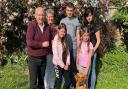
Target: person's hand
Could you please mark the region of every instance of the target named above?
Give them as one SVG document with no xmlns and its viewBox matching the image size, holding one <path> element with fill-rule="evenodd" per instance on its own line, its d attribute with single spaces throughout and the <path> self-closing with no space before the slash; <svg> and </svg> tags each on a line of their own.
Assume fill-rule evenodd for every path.
<svg viewBox="0 0 128 89">
<path fill-rule="evenodd" d="M 68 64 L 67 66 L 66 64 L 64 67 L 65 70 L 68 70 L 69 68 Z"/>
<path fill-rule="evenodd" d="M 87 69 L 84 73 L 86 77 L 88 73 L 87 71 Z"/>
<path fill-rule="evenodd" d="M 77 63 L 76 66 L 77 71 L 79 71 L 79 65 Z"/>
<path fill-rule="evenodd" d="M 78 61 L 76 61 L 76 65 L 78 65 Z"/>
<path fill-rule="evenodd" d="M 42 43 L 42 47 L 48 47 L 49 45 L 49 41 L 46 41 Z"/>
</svg>

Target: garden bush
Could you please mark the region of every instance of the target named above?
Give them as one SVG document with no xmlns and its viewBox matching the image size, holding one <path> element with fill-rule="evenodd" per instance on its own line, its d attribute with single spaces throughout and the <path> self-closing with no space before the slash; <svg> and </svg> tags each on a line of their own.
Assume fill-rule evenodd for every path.
<svg viewBox="0 0 128 89">
<path fill-rule="evenodd" d="M 0 27 L 2 27 L 0 30 L 0 40 L 4 39 L 1 41 L 0 50 L 2 50 L 0 53 L 0 60 L 4 59 L 5 56 L 5 58 L 8 56 L 12 55 L 12 53 L 19 51 L 23 51 L 23 49 L 25 49 L 26 44 L 25 40 L 25 36 L 27 27 L 27 25 L 29 22 L 29 21 L 33 20 L 33 12 L 36 6 L 41 5 L 43 5 L 46 9 L 48 8 L 52 8 L 55 10 L 56 14 L 56 23 L 59 24 L 60 19 L 61 19 L 65 16 L 64 12 L 65 6 L 67 2 L 62 0 L 47 0 L 49 1 L 43 0 L 27 0 L 29 1 L 23 0 L 4 0 L 0 1 L 0 18 L 1 24 L 0 22 Z M 98 19 L 101 19 L 103 21 L 105 21 L 105 13 L 107 13 L 106 2 L 105 3 L 101 0 L 95 0 L 96 2 L 93 2 L 93 0 L 72 0 L 74 5 L 77 10 L 75 10 L 75 16 L 77 16 L 82 24 L 83 24 L 83 19 L 82 15 L 85 9 L 84 8 L 88 6 L 92 6 L 95 7 L 94 14 L 95 12 L 95 17 L 98 18 L 96 21 L 98 22 Z M 114 35 L 111 31 L 107 31 L 111 33 L 108 34 L 113 34 L 110 36 L 106 35 L 103 31 L 102 35 L 103 37 L 101 38 L 105 38 L 101 41 L 103 41 L 107 40 L 106 43 L 110 43 L 110 39 L 112 39 L 108 37 L 114 37 Z M 104 44 L 104 41 L 102 44 L 101 50 L 103 50 L 104 52 L 100 52 L 100 53 L 104 53 L 105 51 L 108 44 Z M 108 41 L 106 38 L 106 37 L 109 39 Z M 97 6 L 96 4 L 97 3 Z"/>
</svg>

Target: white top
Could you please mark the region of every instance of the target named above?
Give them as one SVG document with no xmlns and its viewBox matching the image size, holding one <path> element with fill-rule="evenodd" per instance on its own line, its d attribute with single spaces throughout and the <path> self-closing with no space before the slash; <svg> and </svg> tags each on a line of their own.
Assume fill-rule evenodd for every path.
<svg viewBox="0 0 128 89">
<path fill-rule="evenodd" d="M 40 25 L 39 23 L 39 27 L 41 30 L 43 34 L 44 26 L 45 26 L 43 22 L 43 25 Z"/>
</svg>

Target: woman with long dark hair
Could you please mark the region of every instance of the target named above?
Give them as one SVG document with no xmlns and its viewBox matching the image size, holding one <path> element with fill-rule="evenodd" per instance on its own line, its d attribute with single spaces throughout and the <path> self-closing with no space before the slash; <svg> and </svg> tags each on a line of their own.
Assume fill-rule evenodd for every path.
<svg viewBox="0 0 128 89">
<path fill-rule="evenodd" d="M 99 48 L 101 38 L 100 37 L 100 33 L 101 27 L 98 22 L 100 21 L 95 21 L 94 14 L 94 9 L 92 7 L 88 7 L 85 12 L 84 15 L 85 19 L 85 23 L 84 26 L 86 27 L 90 34 L 90 41 L 93 45 L 94 49 L 93 50 L 93 55 L 91 63 L 90 74 L 91 75 L 89 75 L 91 79 L 89 80 L 92 80 L 88 82 L 90 82 L 90 89 L 94 89 L 95 88 L 96 78 L 96 69 L 95 68 L 96 64 L 97 52 L 98 46 Z"/>
</svg>

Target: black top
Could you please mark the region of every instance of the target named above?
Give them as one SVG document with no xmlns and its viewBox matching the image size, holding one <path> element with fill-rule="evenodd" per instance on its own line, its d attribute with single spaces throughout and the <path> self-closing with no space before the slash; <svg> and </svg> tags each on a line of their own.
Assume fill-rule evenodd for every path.
<svg viewBox="0 0 128 89">
<path fill-rule="evenodd" d="M 89 33 L 90 37 L 90 41 L 93 45 L 94 46 L 95 46 L 97 41 L 95 33 L 96 33 L 96 32 L 101 30 L 101 26 L 100 25 L 96 25 L 90 24 L 92 25 L 87 25 L 86 28 L 85 26 L 83 30 L 87 29 L 87 30 Z"/>
<path fill-rule="evenodd" d="M 67 55 L 66 54 L 66 48 L 63 48 L 63 52 L 62 56 L 64 64 L 66 64 Z"/>
</svg>

